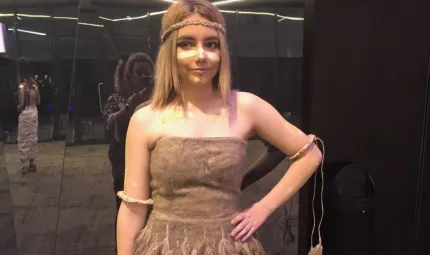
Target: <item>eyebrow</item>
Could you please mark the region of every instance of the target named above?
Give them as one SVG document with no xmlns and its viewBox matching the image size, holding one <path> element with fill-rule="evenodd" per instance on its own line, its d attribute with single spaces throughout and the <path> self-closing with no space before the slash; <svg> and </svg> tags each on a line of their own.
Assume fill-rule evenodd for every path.
<svg viewBox="0 0 430 255">
<path fill-rule="evenodd" d="M 193 36 L 185 35 L 183 36 L 182 36 L 177 39 L 178 41 L 183 40 L 196 40 Z M 218 40 L 219 42 L 219 38 L 216 36 L 211 36 L 207 38 L 205 38 L 205 41 L 214 40 Z"/>
</svg>

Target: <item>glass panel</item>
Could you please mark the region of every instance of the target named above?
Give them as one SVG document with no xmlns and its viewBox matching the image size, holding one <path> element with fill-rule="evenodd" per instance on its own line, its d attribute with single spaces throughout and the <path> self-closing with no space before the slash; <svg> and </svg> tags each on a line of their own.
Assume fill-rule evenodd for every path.
<svg viewBox="0 0 430 255">
<path fill-rule="evenodd" d="M 42 5 L 32 8 L 21 8 L 18 1 L 16 11 L 0 10 L 0 22 L 5 23 L 7 32 L 7 53 L 0 56 L 0 114 L 5 143 L 4 152 L 12 206 L 17 247 L 20 254 L 48 254 L 54 251 L 57 231 L 58 215 L 65 145 L 64 141 L 67 122 L 68 90 L 73 52 L 73 45 L 77 24 L 77 5 L 69 5 L 65 4 L 60 7 Z"/>
<path fill-rule="evenodd" d="M 13 210 L 10 192 L 9 183 L 9 178 L 7 170 L 6 161 L 5 162 L 3 131 L 0 134 L 0 199 L 1 203 L 0 212 L 0 224 L 1 228 L 0 237 L 0 250 L 3 254 L 18 255 L 17 241 L 16 236 L 14 223 Z M 0 130 L 3 130 L 2 125 L 2 119 L 0 114 Z"/>
</svg>

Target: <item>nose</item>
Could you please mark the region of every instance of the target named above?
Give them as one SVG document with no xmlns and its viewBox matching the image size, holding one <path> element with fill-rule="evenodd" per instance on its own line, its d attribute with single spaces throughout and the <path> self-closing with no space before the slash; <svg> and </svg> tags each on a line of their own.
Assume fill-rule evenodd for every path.
<svg viewBox="0 0 430 255">
<path fill-rule="evenodd" d="M 206 60 L 207 56 L 207 54 L 204 49 L 203 47 L 199 47 L 197 51 L 197 56 L 198 60 Z"/>
</svg>

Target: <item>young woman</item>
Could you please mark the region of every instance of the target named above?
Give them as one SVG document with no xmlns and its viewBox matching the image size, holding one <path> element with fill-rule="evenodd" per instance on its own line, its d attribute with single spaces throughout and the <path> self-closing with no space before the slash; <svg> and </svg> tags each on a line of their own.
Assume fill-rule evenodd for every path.
<svg viewBox="0 0 430 255">
<path fill-rule="evenodd" d="M 17 109 L 19 113 L 18 134 L 18 148 L 20 160 L 20 170 L 22 174 L 29 172 L 36 172 L 37 168 L 35 162 L 37 151 L 37 146 L 38 138 L 37 134 L 38 126 L 38 112 L 37 107 L 40 103 L 40 95 L 37 83 L 32 79 L 31 66 L 29 60 L 23 57 L 18 60 L 18 78 L 19 86 L 18 84 L 19 103 Z M 27 159 L 29 162 L 29 166 L 26 166 Z"/>
<path fill-rule="evenodd" d="M 162 19 L 161 44 L 155 68 L 155 90 L 150 105 L 139 110 L 133 115 L 128 129 L 126 143 L 126 167 L 124 191 L 117 194 L 123 199 L 118 215 L 117 232 L 118 250 L 120 255 L 187 254 L 264 254 L 262 247 L 253 235 L 271 213 L 293 196 L 310 177 L 320 163 L 322 155 L 313 140 L 288 122 L 269 104 L 255 95 L 249 93 L 230 91 L 230 66 L 223 15 L 207 0 L 180 0 L 169 8 Z M 255 133 L 284 152 L 297 158 L 280 182 L 260 201 L 243 211 L 239 207 L 240 188 L 243 176 L 247 138 Z M 148 217 L 148 208 L 151 204 L 152 210 Z"/>
</svg>

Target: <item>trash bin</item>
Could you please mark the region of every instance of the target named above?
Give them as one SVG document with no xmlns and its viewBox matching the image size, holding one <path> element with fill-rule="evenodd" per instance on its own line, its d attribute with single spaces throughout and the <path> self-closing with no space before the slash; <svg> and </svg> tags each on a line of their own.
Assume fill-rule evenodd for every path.
<svg viewBox="0 0 430 255">
<path fill-rule="evenodd" d="M 324 196 L 325 214 L 322 226 L 322 234 L 324 250 L 324 255 L 374 255 L 374 196 L 375 188 L 373 180 L 366 170 L 354 164 L 338 162 L 326 165 L 324 170 L 325 174 L 325 187 Z"/>
</svg>

